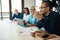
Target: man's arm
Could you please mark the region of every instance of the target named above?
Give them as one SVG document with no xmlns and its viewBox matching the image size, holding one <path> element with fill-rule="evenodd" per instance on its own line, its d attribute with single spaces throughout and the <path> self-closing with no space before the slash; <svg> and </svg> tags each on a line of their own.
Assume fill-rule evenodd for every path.
<svg viewBox="0 0 60 40">
<path fill-rule="evenodd" d="M 12 19 L 13 21 L 15 17 L 15 13 L 12 17 Z"/>
<path fill-rule="evenodd" d="M 23 13 L 19 13 L 19 18 L 22 19 L 23 19 Z"/>
<path fill-rule="evenodd" d="M 39 20 L 41 21 L 38 21 L 36 26 L 40 29 L 41 27 L 42 29 L 42 26 L 43 20 Z"/>
</svg>

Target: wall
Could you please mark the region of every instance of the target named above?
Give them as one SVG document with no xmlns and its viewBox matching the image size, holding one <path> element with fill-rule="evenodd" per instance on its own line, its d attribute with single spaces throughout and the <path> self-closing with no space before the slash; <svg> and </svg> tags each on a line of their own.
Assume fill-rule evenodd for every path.
<svg viewBox="0 0 60 40">
<path fill-rule="evenodd" d="M 35 4 L 35 0 L 24 0 L 24 7 L 28 7 L 30 9 L 32 5 L 33 7 Z"/>
</svg>

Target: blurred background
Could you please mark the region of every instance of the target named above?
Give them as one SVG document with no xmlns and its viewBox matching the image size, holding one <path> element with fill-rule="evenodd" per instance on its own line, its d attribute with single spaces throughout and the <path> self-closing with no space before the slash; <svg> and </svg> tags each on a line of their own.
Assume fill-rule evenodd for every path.
<svg viewBox="0 0 60 40">
<path fill-rule="evenodd" d="M 10 20 L 13 14 L 15 9 L 18 9 L 19 12 L 23 12 L 22 11 L 24 7 L 28 7 L 30 9 L 31 6 L 35 6 L 37 11 L 41 10 L 39 9 L 42 1 L 52 1 L 54 4 L 54 6 L 52 10 L 57 12 L 60 13 L 59 9 L 60 11 L 60 0 L 0 0 L 0 19 L 1 21 L 7 19 L 5 20 L 9 19 Z"/>
</svg>

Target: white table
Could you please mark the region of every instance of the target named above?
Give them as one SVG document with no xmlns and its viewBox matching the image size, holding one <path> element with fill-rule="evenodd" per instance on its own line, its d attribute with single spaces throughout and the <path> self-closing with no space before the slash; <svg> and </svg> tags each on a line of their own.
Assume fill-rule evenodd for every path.
<svg viewBox="0 0 60 40">
<path fill-rule="evenodd" d="M 17 25 L 17 23 L 16 22 L 6 21 L 0 21 L 0 40 L 44 40 L 41 38 L 33 37 L 30 35 L 24 35 L 26 34 L 22 35 L 21 33 L 18 32 L 23 31 L 24 31 L 25 28 L 21 26 Z M 58 38 L 48 39 L 51 40 L 60 40 L 59 38 L 60 38 L 60 37 L 57 37 Z M 28 31 L 29 30 L 25 31 L 28 32 Z"/>
<path fill-rule="evenodd" d="M 14 22 L 9 21 L 5 22 L 7 21 L 0 21 L 0 40 L 37 40 L 37 39 L 29 35 L 19 35 L 19 31 L 23 29 L 25 29 L 25 28 L 18 25 Z"/>
</svg>

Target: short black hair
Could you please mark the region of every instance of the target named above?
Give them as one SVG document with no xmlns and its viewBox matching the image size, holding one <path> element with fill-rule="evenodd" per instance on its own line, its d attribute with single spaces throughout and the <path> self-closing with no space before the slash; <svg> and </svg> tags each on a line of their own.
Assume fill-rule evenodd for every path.
<svg viewBox="0 0 60 40">
<path fill-rule="evenodd" d="M 27 13 L 30 14 L 29 10 L 26 6 L 24 9 L 25 9 L 29 12 Z"/>
<path fill-rule="evenodd" d="M 53 5 L 51 1 L 44 1 L 41 3 L 46 3 L 46 7 L 47 5 L 51 10 L 53 7 Z"/>
</svg>

